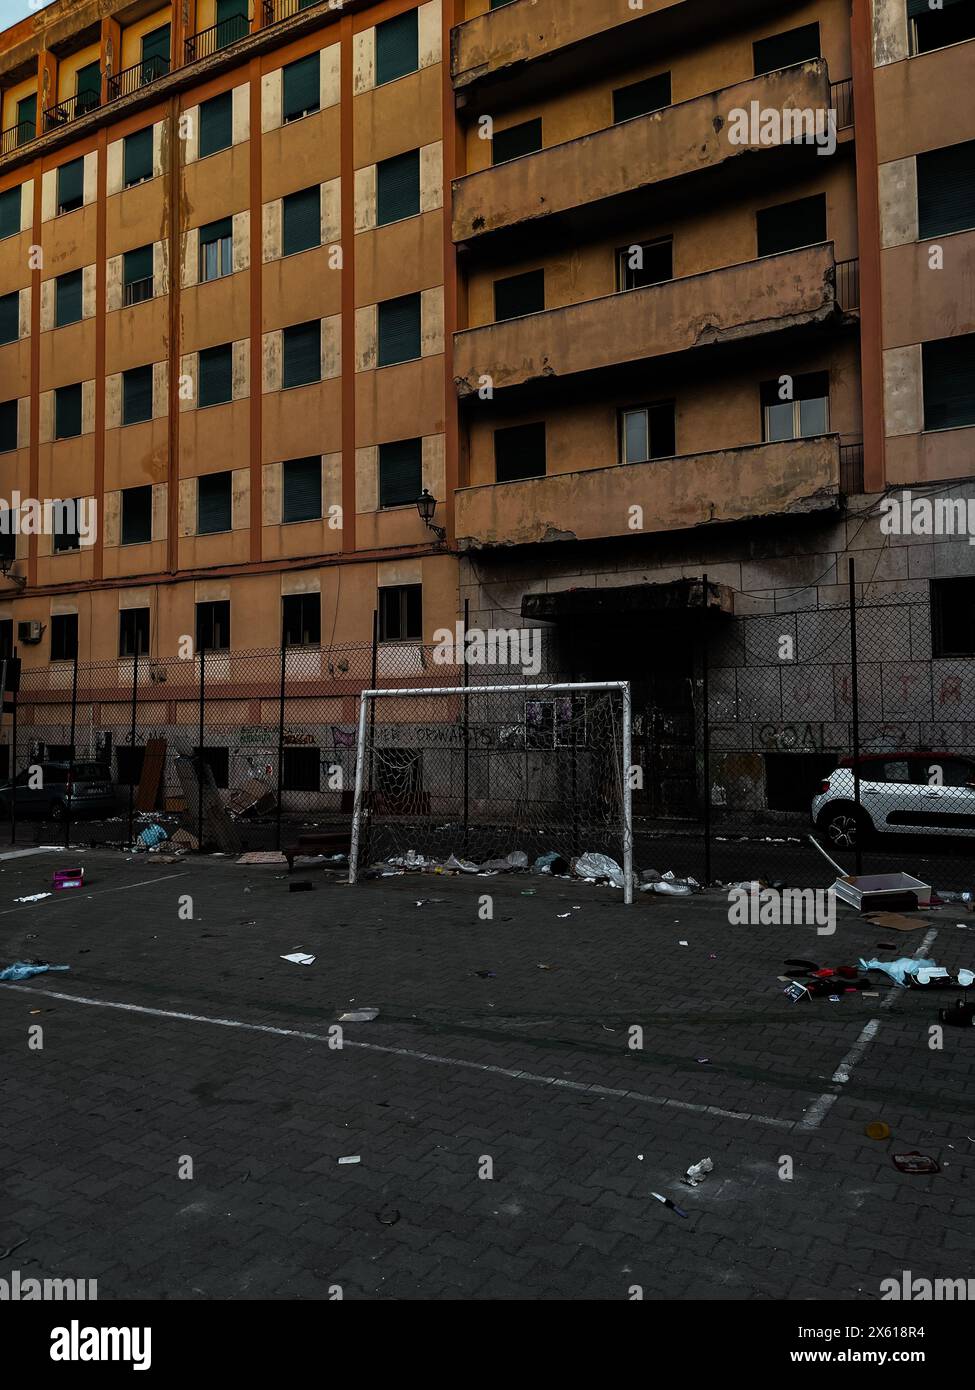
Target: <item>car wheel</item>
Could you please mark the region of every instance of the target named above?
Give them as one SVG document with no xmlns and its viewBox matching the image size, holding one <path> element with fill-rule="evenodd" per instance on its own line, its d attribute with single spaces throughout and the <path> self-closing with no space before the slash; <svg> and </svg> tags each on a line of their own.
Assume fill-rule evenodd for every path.
<svg viewBox="0 0 975 1390">
<path fill-rule="evenodd" d="M 864 819 L 852 807 L 838 807 L 823 815 L 820 824 L 829 845 L 834 849 L 847 850 L 856 848 L 858 842 L 866 839 Z"/>
</svg>

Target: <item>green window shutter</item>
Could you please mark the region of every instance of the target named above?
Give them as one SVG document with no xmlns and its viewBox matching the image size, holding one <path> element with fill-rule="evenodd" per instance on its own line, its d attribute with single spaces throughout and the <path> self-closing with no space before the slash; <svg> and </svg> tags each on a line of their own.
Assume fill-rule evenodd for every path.
<svg viewBox="0 0 975 1390">
<path fill-rule="evenodd" d="M 422 490 L 422 439 L 412 439 L 379 445 L 379 498 L 381 507 L 390 507 L 415 503 Z"/>
<path fill-rule="evenodd" d="M 909 18 L 915 18 L 928 15 L 932 13 L 931 4 L 931 0 L 908 0 L 908 14 Z M 967 3 L 967 0 L 943 0 L 943 8 L 946 9 L 955 4 Z"/>
<path fill-rule="evenodd" d="M 378 25 L 376 29 L 376 85 L 380 86 L 417 70 L 419 62 L 418 27 L 417 9 L 412 9 L 403 14 Z"/>
<path fill-rule="evenodd" d="M 768 37 L 753 43 L 753 50 L 755 75 L 761 75 L 807 61 L 818 59 L 821 55 L 819 24 L 816 22 Z"/>
<path fill-rule="evenodd" d="M 221 48 L 246 36 L 249 30 L 249 7 L 248 0 L 217 0 L 216 15 L 217 32 L 216 39 L 216 47 Z"/>
<path fill-rule="evenodd" d="M 232 530 L 232 504 L 231 500 L 232 480 L 232 473 L 227 471 L 215 474 L 201 475 L 198 479 L 198 503 L 197 530 L 198 534 L 210 534 Z"/>
<path fill-rule="evenodd" d="M 318 319 L 283 329 L 283 349 L 282 384 L 284 388 L 304 385 L 321 380 L 321 324 Z"/>
<path fill-rule="evenodd" d="M 20 100 L 17 104 L 17 125 L 18 131 L 17 142 L 18 146 L 34 138 L 37 132 L 37 94 L 32 94 Z"/>
<path fill-rule="evenodd" d="M 152 177 L 153 169 L 153 130 L 150 126 L 124 138 L 123 175 L 125 187 L 129 187 Z"/>
<path fill-rule="evenodd" d="M 546 435 L 544 422 L 495 430 L 494 436 L 496 480 L 502 482 L 544 476 L 546 472 Z"/>
<path fill-rule="evenodd" d="M 614 122 L 618 123 L 657 111 L 671 104 L 671 74 L 669 71 L 614 91 L 613 95 L 614 113 Z"/>
<path fill-rule="evenodd" d="M 321 245 L 321 198 L 320 187 L 315 186 L 286 196 L 283 200 L 283 223 L 282 242 L 284 255 L 295 254 Z"/>
<path fill-rule="evenodd" d="M 77 97 L 76 106 L 78 114 L 94 109 L 100 104 L 101 84 L 101 72 L 100 65 L 97 61 L 79 69 L 76 76 L 76 91 Z"/>
<path fill-rule="evenodd" d="M 152 485 L 123 489 L 121 496 L 121 541 L 122 545 L 144 543 L 152 539 Z"/>
<path fill-rule="evenodd" d="M 83 316 L 83 272 L 79 270 L 57 277 L 55 283 L 55 323 L 57 327 L 68 325 L 80 321 Z"/>
<path fill-rule="evenodd" d="M 0 194 L 0 240 L 18 234 L 20 230 L 21 206 L 21 189 L 19 185 Z"/>
<path fill-rule="evenodd" d="M 421 354 L 421 295 L 413 294 L 378 304 L 378 363 L 380 367 L 419 358 Z"/>
<path fill-rule="evenodd" d="M 152 419 L 153 372 L 152 365 L 142 367 L 131 369 L 123 373 L 123 399 L 122 420 L 123 426 Z"/>
<path fill-rule="evenodd" d="M 971 333 L 961 336 L 922 344 L 924 407 L 924 428 L 928 430 L 958 428 L 975 425 L 975 334 Z"/>
<path fill-rule="evenodd" d="M 58 213 L 62 213 L 79 208 L 83 205 L 84 161 L 82 157 L 62 165 L 57 172 Z"/>
<path fill-rule="evenodd" d="M 380 162 L 377 167 L 377 221 L 380 226 L 417 215 L 420 210 L 420 153 L 418 149 Z"/>
<path fill-rule="evenodd" d="M 283 120 L 287 122 L 320 110 L 320 58 L 318 51 L 283 67 Z"/>
<path fill-rule="evenodd" d="M 919 223 L 919 238 L 923 240 L 975 227 L 975 140 L 917 155 Z"/>
<path fill-rule="evenodd" d="M 171 24 L 166 24 L 142 36 L 141 47 L 141 59 L 143 66 L 148 68 L 153 76 L 160 76 L 168 72 L 171 49 Z M 144 80 L 151 80 L 145 75 Z"/>
<path fill-rule="evenodd" d="M 287 461 L 282 465 L 283 479 L 283 497 L 282 520 L 287 523 L 321 518 L 322 512 L 322 471 L 321 458 L 315 457 Z"/>
<path fill-rule="evenodd" d="M 825 193 L 761 210 L 756 214 L 757 236 L 757 253 L 759 257 L 776 254 L 822 242 L 827 239 L 827 214 Z"/>
<path fill-rule="evenodd" d="M 492 158 L 494 164 L 500 164 L 542 149 L 542 118 L 535 118 L 494 134 L 492 142 Z"/>
<path fill-rule="evenodd" d="M 20 300 L 19 291 L 14 291 L 0 298 L 0 343 L 5 344 L 14 342 L 19 339 Z"/>
<path fill-rule="evenodd" d="M 0 453 L 13 452 L 18 446 L 18 404 L 16 400 L 0 403 Z"/>
<path fill-rule="evenodd" d="M 73 385 L 57 388 L 55 392 L 55 438 L 60 439 L 80 436 L 82 429 L 82 385 L 78 383 Z"/>
<path fill-rule="evenodd" d="M 499 322 L 544 310 L 545 302 L 544 270 L 540 269 L 499 280 L 494 282 L 495 320 Z"/>
<path fill-rule="evenodd" d="M 198 400 L 201 407 L 228 402 L 232 399 L 232 345 L 227 344 L 200 351 L 199 358 Z"/>
<path fill-rule="evenodd" d="M 232 93 L 228 91 L 200 104 L 199 154 L 201 158 L 232 146 Z"/>
</svg>

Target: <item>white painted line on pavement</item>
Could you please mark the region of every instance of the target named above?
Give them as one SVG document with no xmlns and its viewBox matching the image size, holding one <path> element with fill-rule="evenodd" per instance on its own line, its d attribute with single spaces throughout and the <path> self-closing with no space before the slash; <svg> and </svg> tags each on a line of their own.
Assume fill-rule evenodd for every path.
<svg viewBox="0 0 975 1390">
<path fill-rule="evenodd" d="M 86 901 L 92 897 L 139 887 L 171 880 L 187 876 L 186 872 L 153 878 L 130 884 L 124 884 L 112 888 L 96 889 L 89 894 L 82 891 L 81 895 Z M 50 895 L 42 901 L 46 903 L 77 900 L 74 895 L 77 890 Z M 31 903 L 27 903 L 0 911 L 0 915 L 7 915 L 13 912 L 23 911 L 36 905 Z"/>
<path fill-rule="evenodd" d="M 671 1099 L 626 1089 L 616 1089 L 518 1070 L 402 1048 L 354 1041 L 343 1038 L 343 1047 L 502 1076 L 516 1080 L 584 1093 L 622 1098 L 644 1104 L 751 1122 L 769 1127 L 791 1130 L 798 1128 L 793 1121 Z M 106 1008 L 160 1018 L 200 1023 L 278 1036 L 329 1043 L 330 1039 L 320 1033 L 156 1008 L 74 995 L 31 986 L 0 982 L 0 988 L 82 1005 Z"/>
</svg>

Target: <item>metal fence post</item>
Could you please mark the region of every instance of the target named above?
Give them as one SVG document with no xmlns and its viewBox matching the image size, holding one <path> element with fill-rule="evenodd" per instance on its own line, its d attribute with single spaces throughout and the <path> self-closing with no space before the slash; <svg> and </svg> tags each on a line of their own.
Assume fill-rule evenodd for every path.
<svg viewBox="0 0 975 1390">
<path fill-rule="evenodd" d="M 702 657 L 702 706 L 703 768 L 704 796 L 703 809 L 704 855 L 704 881 L 706 886 L 710 884 L 712 876 L 711 774 L 710 753 L 709 673 L 708 596 L 708 577 L 705 572 L 702 581 L 703 592 Z"/>
<path fill-rule="evenodd" d="M 198 794 L 198 850 L 202 853 L 204 849 L 204 834 L 203 811 L 204 797 L 203 793 L 204 771 L 205 711 L 205 645 L 201 645 L 199 653 L 200 661 L 199 720 L 199 738 L 197 762 Z"/>
<path fill-rule="evenodd" d="M 69 760 L 64 835 L 64 845 L 66 849 L 70 848 L 71 816 L 73 792 L 73 780 L 75 756 L 78 667 L 78 656 L 76 651 L 74 657 L 72 677 L 71 713 L 69 748 Z"/>
<path fill-rule="evenodd" d="M 277 778 L 276 813 L 276 830 L 275 849 L 280 852 L 281 848 L 283 777 L 284 728 L 285 716 L 286 664 L 286 644 L 282 636 L 280 656 L 279 717 L 278 726 Z"/>
<path fill-rule="evenodd" d="M 137 712 L 138 668 L 139 644 L 137 639 L 133 664 L 133 676 L 131 710 L 130 749 L 129 784 L 128 828 L 128 842 L 130 846 L 134 843 L 134 806 L 135 788 L 134 765 L 134 753 L 136 734 Z"/>
<path fill-rule="evenodd" d="M 463 817 L 464 830 L 463 841 L 465 854 L 468 846 L 470 801 L 469 794 L 470 743 L 469 710 L 469 696 L 465 694 L 463 701 Z M 469 670 L 467 658 L 467 638 L 470 602 L 468 597 L 464 600 L 464 631 L 462 647 L 463 663 L 463 678 L 462 683 L 465 688 L 469 685 Z"/>
<path fill-rule="evenodd" d="M 11 766 L 11 844 L 16 844 L 17 820 L 16 816 L 17 764 L 17 703 L 19 690 L 19 686 L 11 692 L 13 698 L 11 744 L 11 752 L 10 756 Z M 17 649 L 13 648 L 13 653 L 15 660 L 17 655 Z M 4 689 L 2 698 L 6 700 L 6 689 Z"/>
<path fill-rule="evenodd" d="M 858 653 L 855 558 L 849 557 L 849 590 L 852 726 L 855 818 L 855 859 L 857 876 L 863 873 L 863 823 L 861 813 L 860 737 L 859 704 Z"/>
</svg>

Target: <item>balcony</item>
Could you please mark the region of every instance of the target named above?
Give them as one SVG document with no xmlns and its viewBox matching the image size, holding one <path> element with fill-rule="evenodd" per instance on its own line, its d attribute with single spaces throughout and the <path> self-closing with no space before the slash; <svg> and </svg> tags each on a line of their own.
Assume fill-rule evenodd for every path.
<svg viewBox="0 0 975 1390">
<path fill-rule="evenodd" d="M 454 338 L 455 386 L 461 400 L 480 390 L 483 376 L 491 376 L 495 392 L 724 344 L 732 344 L 841 317 L 843 310 L 836 293 L 837 270 L 832 243 L 826 243 L 461 332 Z"/>
<path fill-rule="evenodd" d="M 97 92 L 83 91 L 56 104 L 45 109 L 43 124 L 44 134 L 60 128 L 99 108 L 101 99 Z"/>
<path fill-rule="evenodd" d="M 238 14 L 187 37 L 184 42 L 184 63 L 188 64 L 209 56 L 246 37 L 250 32 L 248 18 Z"/>
<path fill-rule="evenodd" d="M 168 75 L 170 71 L 170 60 L 162 55 L 154 55 L 108 78 L 107 93 L 108 101 L 112 102 L 135 92 Z"/>
<path fill-rule="evenodd" d="M 819 60 L 758 77 L 463 177 L 453 183 L 453 241 L 475 244 L 503 229 L 513 229 L 583 207 L 587 208 L 629 195 L 636 198 L 646 190 L 737 161 L 735 170 L 745 156 L 768 155 L 770 149 L 783 149 L 785 141 L 763 146 L 732 144 L 729 112 L 738 109 L 748 112 L 755 101 L 761 110 L 820 111 L 830 109 L 831 91 L 826 62 Z"/>
<path fill-rule="evenodd" d="M 6 156 L 22 146 L 34 140 L 37 133 L 35 121 L 25 121 L 8 128 L 0 133 L 0 155 Z"/>
<path fill-rule="evenodd" d="M 633 536 L 630 523 L 633 505 L 643 506 L 643 532 L 656 533 L 772 515 L 801 514 L 835 509 L 840 487 L 840 443 L 837 435 L 742 447 L 634 464 L 609 466 L 531 479 L 459 489 L 455 495 L 457 539 L 460 550 Z"/>
</svg>

